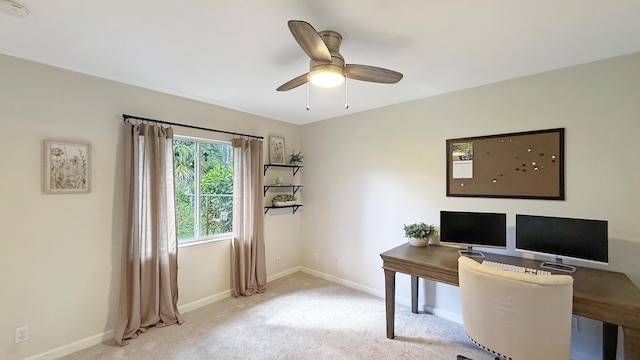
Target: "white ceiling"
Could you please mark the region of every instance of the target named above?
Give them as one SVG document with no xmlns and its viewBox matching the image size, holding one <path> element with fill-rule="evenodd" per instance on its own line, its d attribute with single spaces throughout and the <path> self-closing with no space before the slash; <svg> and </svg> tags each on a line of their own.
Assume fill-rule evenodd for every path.
<svg viewBox="0 0 640 360">
<path fill-rule="evenodd" d="M 640 0 L 634 0 L 244 0 L 200 0 L 178 1 L 156 0 L 17 0 L 30 10 L 30 16 L 20 19 L 0 13 L 0 53 L 201 101 L 295 124 L 302 124 L 476 86 L 640 51 Z M 343 108 L 344 88 L 325 90 L 310 88 L 310 111 L 305 110 L 307 85 L 285 92 L 275 92 L 279 85 L 308 71 L 309 61 L 290 33 L 286 23 L 289 19 L 306 20 L 318 30 L 336 30 L 344 36 L 341 52 L 347 63 L 371 65 L 400 71 L 405 77 L 396 85 L 348 81 L 348 111 Z"/>
</svg>

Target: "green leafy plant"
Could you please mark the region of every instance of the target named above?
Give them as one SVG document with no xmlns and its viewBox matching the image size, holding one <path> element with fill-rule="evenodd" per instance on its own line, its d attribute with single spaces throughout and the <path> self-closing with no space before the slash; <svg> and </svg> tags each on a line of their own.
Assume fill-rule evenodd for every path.
<svg viewBox="0 0 640 360">
<path fill-rule="evenodd" d="M 434 225 L 428 225 L 422 222 L 418 223 L 404 225 L 405 237 L 410 238 L 426 238 L 432 235 L 435 235 L 437 231 L 435 229 Z"/>
<path fill-rule="evenodd" d="M 303 161 L 304 157 L 301 153 L 301 151 L 295 153 L 295 151 L 293 152 L 292 152 L 289 158 L 289 163 L 292 164 L 301 164 Z"/>
<path fill-rule="evenodd" d="M 297 199 L 293 195 L 289 194 L 281 194 L 273 197 L 272 202 L 279 202 L 296 201 Z"/>
</svg>

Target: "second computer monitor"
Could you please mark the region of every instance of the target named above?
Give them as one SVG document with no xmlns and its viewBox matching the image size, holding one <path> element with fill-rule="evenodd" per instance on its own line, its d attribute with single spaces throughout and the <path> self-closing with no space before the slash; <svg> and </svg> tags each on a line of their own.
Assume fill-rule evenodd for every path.
<svg viewBox="0 0 640 360">
<path fill-rule="evenodd" d="M 444 244 L 451 244 L 464 246 L 468 249 L 460 251 L 461 255 L 483 257 L 482 253 L 472 250 L 473 246 L 506 249 L 506 214 L 502 213 L 472 212 L 454 211 L 440 211 L 440 242 Z"/>
<path fill-rule="evenodd" d="M 575 271 L 573 267 L 561 264 L 561 258 L 568 258 L 585 260 L 602 264 L 608 264 L 608 222 L 604 220 L 582 219 L 516 214 L 516 250 L 549 255 L 556 257 L 556 263 L 544 262 L 542 266 L 551 268 L 556 270 Z"/>
</svg>

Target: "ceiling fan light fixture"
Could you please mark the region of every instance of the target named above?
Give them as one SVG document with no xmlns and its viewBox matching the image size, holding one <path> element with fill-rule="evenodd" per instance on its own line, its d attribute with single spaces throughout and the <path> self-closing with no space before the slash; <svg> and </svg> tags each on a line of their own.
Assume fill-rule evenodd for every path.
<svg viewBox="0 0 640 360">
<path fill-rule="evenodd" d="M 312 71 L 309 75 L 309 80 L 313 85 L 324 88 L 331 88 L 339 86 L 344 83 L 344 75 L 335 71 L 323 69 Z"/>
<path fill-rule="evenodd" d="M 400 72 L 368 65 L 346 64 L 344 58 L 339 51 L 343 38 L 338 32 L 329 30 L 318 32 L 307 22 L 300 20 L 289 20 L 288 25 L 294 38 L 310 59 L 309 72 L 292 79 L 278 87 L 275 91 L 288 91 L 306 83 L 310 83 L 315 86 L 325 88 L 332 88 L 345 84 L 346 93 L 346 79 L 379 83 L 394 84 L 401 80 L 403 76 Z"/>
</svg>

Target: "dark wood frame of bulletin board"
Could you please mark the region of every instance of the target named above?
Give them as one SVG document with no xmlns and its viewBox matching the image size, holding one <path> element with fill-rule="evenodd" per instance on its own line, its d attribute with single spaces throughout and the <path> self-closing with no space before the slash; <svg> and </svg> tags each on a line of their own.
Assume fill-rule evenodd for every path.
<svg viewBox="0 0 640 360">
<path fill-rule="evenodd" d="M 480 197 L 559 200 L 565 200 L 564 177 L 564 128 L 551 129 L 446 140 L 447 168 L 447 196 L 458 197 Z"/>
</svg>

